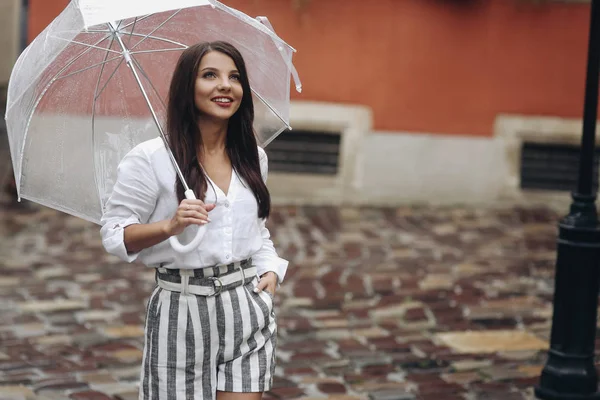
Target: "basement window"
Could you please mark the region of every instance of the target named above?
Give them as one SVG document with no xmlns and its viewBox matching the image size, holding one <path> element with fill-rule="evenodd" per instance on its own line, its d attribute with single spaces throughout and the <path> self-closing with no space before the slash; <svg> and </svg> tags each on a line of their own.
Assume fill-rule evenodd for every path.
<svg viewBox="0 0 600 400">
<path fill-rule="evenodd" d="M 276 172 L 300 174 L 335 175 L 338 173 L 341 139 L 341 133 L 319 131 L 299 130 L 286 130 L 265 148 L 267 154 L 269 159 L 269 172 Z"/>
<path fill-rule="evenodd" d="M 521 153 L 521 157 L 520 180 L 522 189 L 532 189 L 552 191 L 572 191 L 576 189 L 579 169 L 580 147 L 567 144 L 552 144 L 524 142 Z M 600 150 L 596 150 L 595 155 L 593 175 L 593 190 L 596 191 L 598 187 L 598 162 Z"/>
</svg>

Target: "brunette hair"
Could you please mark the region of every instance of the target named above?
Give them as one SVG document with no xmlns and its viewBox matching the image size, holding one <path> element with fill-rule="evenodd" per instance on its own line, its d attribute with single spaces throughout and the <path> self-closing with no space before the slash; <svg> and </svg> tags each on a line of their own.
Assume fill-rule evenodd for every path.
<svg viewBox="0 0 600 400">
<path fill-rule="evenodd" d="M 231 44 L 221 41 L 197 43 L 183 51 L 176 66 L 170 85 L 167 109 L 167 121 L 168 143 L 188 185 L 201 200 L 205 198 L 208 182 L 197 156 L 197 151 L 202 148 L 202 140 L 197 122 L 199 112 L 195 104 L 195 85 L 201 60 L 208 52 L 217 51 L 230 57 L 239 72 L 243 95 L 239 108 L 229 120 L 226 141 L 226 150 L 234 170 L 246 183 L 252 191 L 258 203 L 258 218 L 267 218 L 270 212 L 270 194 L 261 176 L 259 157 L 257 143 L 253 128 L 254 110 L 251 90 L 244 60 L 240 52 Z M 185 198 L 183 184 L 176 178 L 176 190 L 179 203 Z"/>
</svg>

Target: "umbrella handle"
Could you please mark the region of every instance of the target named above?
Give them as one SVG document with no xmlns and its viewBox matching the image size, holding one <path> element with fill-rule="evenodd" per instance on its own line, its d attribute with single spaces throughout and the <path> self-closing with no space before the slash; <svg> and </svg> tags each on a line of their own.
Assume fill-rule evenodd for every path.
<svg viewBox="0 0 600 400">
<path fill-rule="evenodd" d="M 185 245 L 181 244 L 176 236 L 171 236 L 169 239 L 170 244 L 175 251 L 181 254 L 185 254 L 197 249 L 206 232 L 207 228 L 204 224 L 203 226 L 198 226 L 196 235 L 193 240 L 189 243 Z M 188 189 L 185 193 L 185 197 L 188 199 L 196 199 L 193 191 Z"/>
</svg>

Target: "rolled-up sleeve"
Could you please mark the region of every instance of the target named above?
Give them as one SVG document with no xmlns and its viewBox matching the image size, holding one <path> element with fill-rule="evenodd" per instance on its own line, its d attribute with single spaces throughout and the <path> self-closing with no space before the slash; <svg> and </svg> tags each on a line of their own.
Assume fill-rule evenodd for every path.
<svg viewBox="0 0 600 400">
<path fill-rule="evenodd" d="M 278 256 L 271 239 L 269 230 L 266 227 L 266 220 L 263 219 L 260 226 L 262 239 L 262 248 L 252 256 L 253 263 L 257 268 L 257 272 L 259 276 L 267 272 L 271 271 L 276 273 L 278 277 L 279 283 L 283 282 L 289 263 L 288 261 Z M 263 149 L 259 148 L 259 154 L 261 173 L 264 182 L 266 183 L 268 172 L 268 159 L 266 154 Z"/>
<path fill-rule="evenodd" d="M 124 241 L 124 228 L 132 224 L 147 223 L 155 207 L 159 191 L 157 180 L 148 156 L 139 148 L 135 148 L 123 158 L 118 167 L 116 181 L 111 195 L 106 203 L 101 221 L 102 227 L 100 231 L 103 245 L 107 252 L 115 255 L 124 261 L 131 262 L 137 259 L 140 253 L 128 253 Z"/>
</svg>

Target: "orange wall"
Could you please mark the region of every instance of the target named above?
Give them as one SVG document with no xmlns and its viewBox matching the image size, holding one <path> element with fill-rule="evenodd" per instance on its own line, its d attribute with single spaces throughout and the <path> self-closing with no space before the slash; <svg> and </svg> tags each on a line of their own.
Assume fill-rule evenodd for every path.
<svg viewBox="0 0 600 400">
<path fill-rule="evenodd" d="M 312 0 L 298 11 L 293 0 L 228 0 L 226 4 L 252 15 L 267 15 L 279 35 L 298 50 L 295 60 L 304 88 L 303 94 L 293 96 L 298 99 L 369 105 L 373 109 L 375 130 L 404 131 L 491 136 L 495 117 L 500 113 L 534 114 L 567 117 L 580 117 L 582 113 L 589 12 L 589 4 L 550 3 L 546 5 L 528 4 L 526 0 Z M 67 4 L 67 0 L 30 0 L 30 36 L 36 35 Z"/>
</svg>

